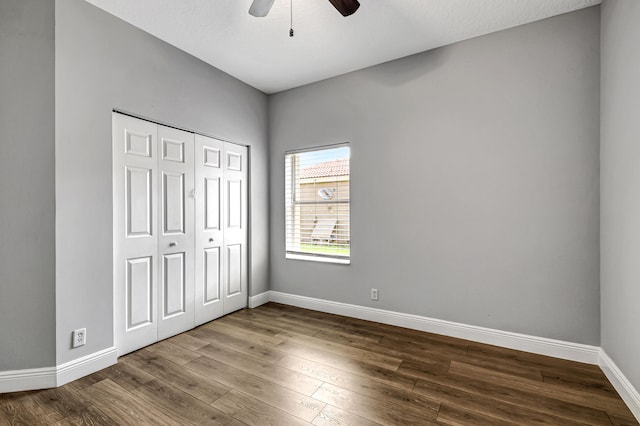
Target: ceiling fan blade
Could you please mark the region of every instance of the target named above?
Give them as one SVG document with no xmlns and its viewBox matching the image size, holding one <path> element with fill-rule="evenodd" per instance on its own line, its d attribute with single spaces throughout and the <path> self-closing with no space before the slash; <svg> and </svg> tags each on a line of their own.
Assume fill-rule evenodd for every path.
<svg viewBox="0 0 640 426">
<path fill-rule="evenodd" d="M 348 16 L 352 14 L 359 8 L 360 4 L 357 0 L 329 0 L 332 5 L 344 16 Z"/>
<path fill-rule="evenodd" d="M 274 0 L 253 0 L 249 10 L 249 14 L 255 17 L 266 17 L 272 7 Z"/>
</svg>

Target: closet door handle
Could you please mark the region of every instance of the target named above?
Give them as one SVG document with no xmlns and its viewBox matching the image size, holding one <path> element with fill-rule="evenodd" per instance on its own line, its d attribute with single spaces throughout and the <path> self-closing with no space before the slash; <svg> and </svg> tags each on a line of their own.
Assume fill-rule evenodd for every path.
<svg viewBox="0 0 640 426">
<path fill-rule="evenodd" d="M 214 238 L 209 238 L 209 242 L 214 242 Z"/>
<path fill-rule="evenodd" d="M 169 247 L 173 247 L 177 246 L 177 243 L 175 242 L 170 242 L 169 245 Z"/>
</svg>

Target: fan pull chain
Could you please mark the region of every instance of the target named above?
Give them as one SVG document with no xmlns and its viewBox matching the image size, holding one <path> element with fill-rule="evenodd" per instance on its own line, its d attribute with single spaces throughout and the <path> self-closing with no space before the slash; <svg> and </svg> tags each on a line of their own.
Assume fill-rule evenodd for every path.
<svg viewBox="0 0 640 426">
<path fill-rule="evenodd" d="M 290 0 L 290 25 L 289 36 L 292 37 L 294 36 L 293 23 L 293 0 Z"/>
</svg>

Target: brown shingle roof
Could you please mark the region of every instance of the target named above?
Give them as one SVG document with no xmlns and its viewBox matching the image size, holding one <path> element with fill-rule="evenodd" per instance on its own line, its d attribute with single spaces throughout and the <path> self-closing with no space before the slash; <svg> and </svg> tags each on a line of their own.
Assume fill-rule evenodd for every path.
<svg viewBox="0 0 640 426">
<path fill-rule="evenodd" d="M 340 159 L 316 164 L 300 169 L 300 179 L 338 176 L 349 175 L 349 159 Z"/>
</svg>

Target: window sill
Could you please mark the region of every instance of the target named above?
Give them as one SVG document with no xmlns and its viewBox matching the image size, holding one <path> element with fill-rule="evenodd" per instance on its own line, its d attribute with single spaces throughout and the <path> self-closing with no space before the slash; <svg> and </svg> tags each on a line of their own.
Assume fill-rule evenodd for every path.
<svg viewBox="0 0 640 426">
<path fill-rule="evenodd" d="M 329 263 L 349 265 L 350 263 L 350 259 L 342 259 L 326 257 L 298 254 L 287 253 L 285 259 L 310 261 L 324 263 Z"/>
</svg>

